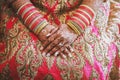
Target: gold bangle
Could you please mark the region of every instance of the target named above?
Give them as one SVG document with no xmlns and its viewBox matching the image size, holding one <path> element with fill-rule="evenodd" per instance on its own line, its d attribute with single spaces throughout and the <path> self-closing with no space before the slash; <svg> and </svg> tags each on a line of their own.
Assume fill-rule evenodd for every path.
<svg viewBox="0 0 120 80">
<path fill-rule="evenodd" d="M 42 24 L 37 27 L 39 28 L 35 30 L 36 35 L 38 35 L 41 30 L 47 25 L 48 25 L 48 22 L 45 20 L 41 23 Z"/>
<path fill-rule="evenodd" d="M 79 36 L 81 32 L 75 27 L 77 26 L 75 26 L 70 22 L 72 21 L 68 21 L 67 25 L 72 29 L 76 32 L 75 33 L 79 34 Z"/>
<path fill-rule="evenodd" d="M 76 20 L 81 22 L 84 26 L 85 28 L 87 26 L 82 20 L 77 17 L 71 17 L 75 19 L 76 19 Z"/>
<path fill-rule="evenodd" d="M 80 33 L 83 32 L 83 31 L 80 26 L 76 23 L 72 21 L 70 22 L 78 29 Z"/>
<path fill-rule="evenodd" d="M 31 28 L 36 21 L 41 18 L 43 17 L 41 16 L 36 17 L 38 18 L 33 19 L 31 23 L 29 24 L 29 28 Z"/>
</svg>

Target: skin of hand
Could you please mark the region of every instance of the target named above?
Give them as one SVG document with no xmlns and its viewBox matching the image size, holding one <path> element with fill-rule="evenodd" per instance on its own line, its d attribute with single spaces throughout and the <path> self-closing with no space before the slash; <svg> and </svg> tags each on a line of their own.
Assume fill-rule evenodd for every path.
<svg viewBox="0 0 120 80">
<path fill-rule="evenodd" d="M 56 56 L 59 54 L 61 57 L 66 58 L 66 56 L 72 57 L 71 52 L 73 52 L 73 50 L 71 46 L 71 45 L 77 37 L 78 35 L 70 28 L 65 24 L 62 24 L 55 33 L 56 34 L 53 34 L 49 35 L 48 39 L 46 39 L 46 40 L 43 45 L 44 45 L 43 53 L 44 52 L 43 54 L 47 54 L 49 56 L 54 54 Z"/>
<path fill-rule="evenodd" d="M 55 27 L 51 25 L 47 25 L 39 34 L 41 35 L 38 35 L 38 37 L 42 43 L 43 47 L 43 51 L 44 53 L 48 53 L 48 57 L 50 54 L 55 54 L 53 53 L 59 54 L 55 52 L 66 53 L 68 54 L 69 53 L 71 49 L 70 44 L 77 38 L 77 34 L 74 33 L 72 29 L 68 29 L 70 28 L 65 24 L 62 24 L 60 28 L 59 29 L 55 28 L 53 28 Z M 103 1 L 104 0 L 83 0 L 83 3 L 81 3 L 89 6 L 95 10 L 96 11 L 99 6 Z M 17 5 L 16 8 L 19 6 L 21 5 Z M 24 1 L 28 1 L 30 0 L 26 0 Z M 21 0 L 20 2 L 22 3 Z M 66 49 L 67 46 L 67 51 Z M 61 46 L 60 44 L 61 42 Z"/>
<path fill-rule="evenodd" d="M 58 31 L 58 28 L 55 27 L 51 25 L 47 25 L 39 34 L 40 35 L 37 35 L 39 40 L 40 40 L 44 48 L 46 48 L 45 50 L 46 52 L 50 51 L 53 47 L 53 46 L 58 44 L 61 40 L 65 42 L 66 45 L 67 41 L 62 37 L 60 33 L 57 33 L 56 35 L 56 31 Z M 13 3 L 13 8 L 14 6 L 15 10 L 18 10 L 20 6 L 22 6 L 24 3 L 29 2 L 31 1 L 29 0 L 18 0 Z M 49 43 L 50 45 L 50 42 L 53 42 L 55 44 L 51 46 L 52 45 L 48 46 Z M 63 46 L 60 46 L 62 45 L 58 46 L 60 48 Z M 69 50 L 66 49 L 66 51 L 69 51 Z M 56 38 L 57 38 L 57 39 L 56 40 Z M 64 45 L 64 44 L 63 43 L 63 45 Z M 48 47 L 46 47 L 46 46 L 47 46 Z M 70 50 L 70 47 L 69 48 Z M 52 53 L 53 55 L 53 52 Z M 66 53 L 67 53 L 68 52 L 66 52 Z"/>
</svg>

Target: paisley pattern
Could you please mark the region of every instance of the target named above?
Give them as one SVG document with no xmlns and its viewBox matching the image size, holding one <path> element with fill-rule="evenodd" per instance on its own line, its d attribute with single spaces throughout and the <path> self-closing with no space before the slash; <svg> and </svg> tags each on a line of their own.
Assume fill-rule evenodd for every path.
<svg viewBox="0 0 120 80">
<path fill-rule="evenodd" d="M 96 14 L 96 17 L 92 22 L 90 26 L 86 28 L 82 35 L 80 35 L 72 45 L 72 46 L 76 52 L 72 53 L 73 57 L 64 59 L 58 56 L 58 57 L 51 56 L 49 57 L 43 57 L 41 54 L 41 49 L 40 51 L 41 44 L 37 37 L 25 27 L 21 20 L 19 20 L 17 16 L 14 13 L 11 8 L 6 7 L 2 7 L 4 11 L 5 12 L 1 12 L 2 19 L 0 21 L 0 74 L 0 79 L 5 80 L 110 80 L 119 79 L 119 65 L 117 62 L 120 56 L 120 29 L 119 24 L 120 24 L 118 16 L 116 16 L 114 12 L 118 13 L 119 14 L 120 9 L 120 4 L 116 2 L 107 0 L 107 2 L 101 5 L 101 7 Z M 66 17 L 67 15 L 72 16 L 72 12 L 74 11 L 73 5 L 72 10 L 68 13 L 60 14 L 57 16 L 61 23 L 65 23 Z M 59 8 L 59 6 L 65 5 L 64 3 L 68 1 L 68 2 L 73 3 L 78 0 L 59 0 L 59 4 L 57 6 L 56 11 L 60 11 L 58 9 L 64 8 L 63 7 Z M 45 5 L 45 1 L 43 0 L 31 0 L 34 4 L 41 5 Z M 51 7 L 57 1 L 55 0 L 47 0 L 47 2 L 51 2 L 49 4 Z M 40 12 L 44 15 L 48 14 L 40 8 Z M 48 17 L 50 22 L 52 22 L 51 18 L 49 13 Z M 114 74 L 116 74 L 116 77 L 114 77 Z M 115 6 L 119 6 L 119 7 L 116 8 Z"/>
</svg>

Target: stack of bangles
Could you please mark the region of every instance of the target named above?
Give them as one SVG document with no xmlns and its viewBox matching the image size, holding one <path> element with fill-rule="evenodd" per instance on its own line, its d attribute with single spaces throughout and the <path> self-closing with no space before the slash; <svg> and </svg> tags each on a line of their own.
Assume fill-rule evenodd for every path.
<svg viewBox="0 0 120 80">
<path fill-rule="evenodd" d="M 80 5 L 80 7 L 76 10 L 75 11 L 73 14 L 73 17 L 67 20 L 67 25 L 71 28 L 78 34 L 80 35 L 82 30 L 84 30 L 86 26 L 87 27 L 90 23 L 90 21 L 94 18 L 95 14 L 95 11 L 94 13 L 93 9 L 86 5 Z"/>
<path fill-rule="evenodd" d="M 25 24 L 26 25 L 27 25 L 29 29 L 33 31 L 37 36 L 41 30 L 47 25 L 48 25 L 48 22 L 47 21 L 40 13 L 34 6 L 31 2 L 27 2 L 24 4 L 18 9 L 17 14 L 20 15 L 23 20 Z"/>
<path fill-rule="evenodd" d="M 47 25 L 48 25 L 48 22 L 47 21 L 34 6 L 31 2 L 27 2 L 25 3 L 18 9 L 17 14 L 20 15 L 23 20 L 25 24 L 26 25 L 27 25 L 29 29 L 33 31 L 37 36 L 41 30 Z M 86 26 L 87 26 L 89 25 L 91 20 L 92 20 L 95 15 L 94 11 L 89 6 L 85 5 L 80 5 L 80 7 L 76 10 L 75 11 L 73 14 L 73 17 L 68 20 L 67 21 L 67 25 L 73 29 L 77 34 L 80 34 L 82 30 L 84 30 Z"/>
</svg>

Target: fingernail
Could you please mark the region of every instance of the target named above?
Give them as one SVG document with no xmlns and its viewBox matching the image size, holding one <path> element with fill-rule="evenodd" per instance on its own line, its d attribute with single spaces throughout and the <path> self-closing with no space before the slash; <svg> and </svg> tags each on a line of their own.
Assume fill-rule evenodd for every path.
<svg viewBox="0 0 120 80">
<path fill-rule="evenodd" d="M 56 56 L 60 53 L 58 52 L 59 51 L 55 52 L 54 56 Z"/>
<path fill-rule="evenodd" d="M 50 55 L 50 53 L 49 53 L 45 56 L 49 57 Z"/>
<path fill-rule="evenodd" d="M 44 52 L 42 54 L 45 58 L 46 53 Z"/>
<path fill-rule="evenodd" d="M 67 55 L 70 57 L 72 57 L 72 55 L 70 54 Z"/>
<path fill-rule="evenodd" d="M 73 48 L 69 49 L 72 51 L 70 52 L 74 52 L 74 49 Z"/>
<path fill-rule="evenodd" d="M 49 32 L 46 36 L 47 37 L 51 35 Z"/>
<path fill-rule="evenodd" d="M 64 56 L 63 54 L 63 58 L 66 58 L 65 54 Z"/>
<path fill-rule="evenodd" d="M 42 47 L 41 45 L 40 50 L 43 50 L 43 46 Z"/>
</svg>

